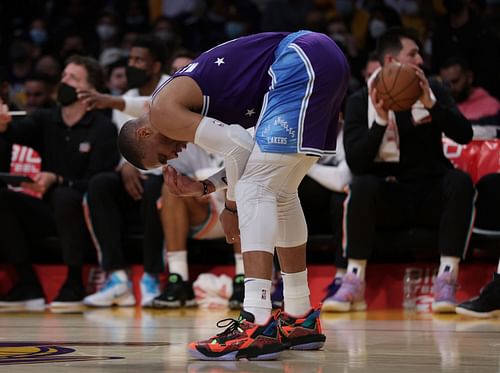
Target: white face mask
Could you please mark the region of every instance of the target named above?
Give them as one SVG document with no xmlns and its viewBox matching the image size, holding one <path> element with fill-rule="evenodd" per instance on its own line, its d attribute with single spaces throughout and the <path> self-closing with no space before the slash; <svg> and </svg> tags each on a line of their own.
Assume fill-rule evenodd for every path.
<svg viewBox="0 0 500 373">
<path fill-rule="evenodd" d="M 387 29 L 387 28 L 386 24 L 382 21 L 377 19 L 374 19 L 370 22 L 369 27 L 369 31 L 372 38 L 376 39 L 383 35 Z"/>
</svg>

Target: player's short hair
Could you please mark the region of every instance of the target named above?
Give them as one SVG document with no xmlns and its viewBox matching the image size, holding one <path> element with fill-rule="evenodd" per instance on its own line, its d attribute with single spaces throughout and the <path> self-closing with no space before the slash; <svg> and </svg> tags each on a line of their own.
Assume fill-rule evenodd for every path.
<svg viewBox="0 0 500 373">
<path fill-rule="evenodd" d="M 128 120 L 122 127 L 118 135 L 118 148 L 122 156 L 130 163 L 134 166 L 139 169 L 146 170 L 143 164 L 143 159 L 145 154 L 145 150 L 143 145 L 139 141 L 136 134 L 138 128 L 142 127 L 142 122 L 141 118 L 133 118 L 135 119 Z"/>
<path fill-rule="evenodd" d="M 387 30 L 377 41 L 376 52 L 380 61 L 383 65 L 384 56 L 390 53 L 397 54 L 401 51 L 403 47 L 401 39 L 406 38 L 411 40 L 415 42 L 420 49 L 421 47 L 421 43 L 419 39 L 416 31 L 410 28 L 400 27 L 394 27 Z"/>
</svg>

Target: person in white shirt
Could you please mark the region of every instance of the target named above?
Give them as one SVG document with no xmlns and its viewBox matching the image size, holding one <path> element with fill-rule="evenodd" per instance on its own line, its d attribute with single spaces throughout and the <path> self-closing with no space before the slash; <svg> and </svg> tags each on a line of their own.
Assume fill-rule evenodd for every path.
<svg viewBox="0 0 500 373">
<path fill-rule="evenodd" d="M 116 172 L 100 174 L 91 180 L 88 193 L 88 202 L 92 229 L 99 252 L 100 264 L 108 274 L 107 282 L 101 290 L 85 298 L 84 303 L 90 306 L 134 306 L 136 302 L 126 270 L 123 240 L 124 233 L 130 231 L 130 220 L 143 232 L 143 254 L 144 272 L 141 282 L 141 306 L 151 306 L 154 298 L 160 294 L 158 275 L 163 272 L 163 233 L 156 202 L 160 199 L 163 180 L 161 169 L 144 172 L 140 171 L 122 158 Z M 129 90 L 123 96 L 113 96 L 87 90 L 78 90 L 78 96 L 86 102 L 90 108 L 113 108 L 113 120 L 119 129 L 127 120 L 141 115 L 147 110 L 150 94 L 170 77 L 162 73 L 166 54 L 165 48 L 161 41 L 153 36 L 146 35 L 138 37 L 132 46 L 126 71 Z"/>
</svg>

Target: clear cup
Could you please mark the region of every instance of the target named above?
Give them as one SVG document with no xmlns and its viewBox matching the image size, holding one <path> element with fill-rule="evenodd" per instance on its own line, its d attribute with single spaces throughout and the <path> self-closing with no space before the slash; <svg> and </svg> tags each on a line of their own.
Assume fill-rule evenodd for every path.
<svg viewBox="0 0 500 373">
<path fill-rule="evenodd" d="M 406 310 L 416 310 L 417 306 L 417 293 L 422 281 L 422 269 L 410 267 L 405 270 L 403 281 L 403 308 Z"/>
</svg>

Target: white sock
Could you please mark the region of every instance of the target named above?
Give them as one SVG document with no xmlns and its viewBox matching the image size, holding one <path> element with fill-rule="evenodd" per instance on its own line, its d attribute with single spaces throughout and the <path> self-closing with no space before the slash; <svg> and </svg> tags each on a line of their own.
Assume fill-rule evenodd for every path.
<svg viewBox="0 0 500 373">
<path fill-rule="evenodd" d="M 497 274 L 500 274 L 500 259 L 499 261 L 497 270 Z"/>
<path fill-rule="evenodd" d="M 456 279 L 457 278 L 460 259 L 459 257 L 445 256 L 441 256 L 440 261 L 440 265 L 438 273 L 438 276 L 446 272 L 451 272 L 451 274 L 452 278 Z"/>
<path fill-rule="evenodd" d="M 308 285 L 307 272 L 307 268 L 305 271 L 294 273 L 287 273 L 281 272 L 283 280 L 283 288 L 285 311 L 288 314 L 292 316 L 297 317 L 305 315 L 311 308 L 310 297 L 309 299 L 310 291 Z"/>
<path fill-rule="evenodd" d="M 335 278 L 342 278 L 346 273 L 346 269 L 342 268 L 337 268 L 335 275 Z"/>
<path fill-rule="evenodd" d="M 367 261 L 368 260 L 362 260 L 350 259 L 349 258 L 348 263 L 347 273 L 353 273 L 364 282 L 366 269 Z"/>
<path fill-rule="evenodd" d="M 234 254 L 235 264 L 235 275 L 245 274 L 244 273 L 244 268 L 243 259 L 243 255 L 240 253 L 236 253 Z"/>
<path fill-rule="evenodd" d="M 253 314 L 255 318 L 255 323 L 262 325 L 266 323 L 270 316 L 272 308 L 271 299 L 271 289 L 272 281 L 263 279 L 253 278 L 245 278 L 245 292 L 243 308 L 244 310 Z"/>
<path fill-rule="evenodd" d="M 169 273 L 175 273 L 181 276 L 184 281 L 189 280 L 189 276 L 187 258 L 187 250 L 182 250 L 180 251 L 175 251 L 167 252 L 167 261 L 168 265 Z"/>
<path fill-rule="evenodd" d="M 121 282 L 127 282 L 128 280 L 128 276 L 125 270 L 114 270 L 116 271 L 112 271 L 110 275 L 115 275 L 119 278 Z"/>
</svg>

